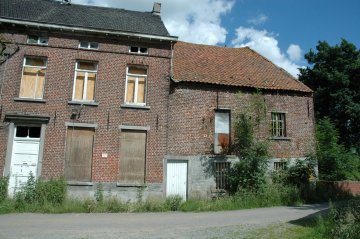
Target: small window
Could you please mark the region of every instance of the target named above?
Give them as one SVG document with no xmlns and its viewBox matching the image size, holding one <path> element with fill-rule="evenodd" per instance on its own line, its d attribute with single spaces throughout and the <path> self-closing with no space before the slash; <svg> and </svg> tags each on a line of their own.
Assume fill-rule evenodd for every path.
<svg viewBox="0 0 360 239">
<path fill-rule="evenodd" d="M 73 91 L 73 100 L 78 101 L 94 101 L 95 99 L 95 84 L 97 76 L 97 63 L 93 62 L 82 61 L 78 61 L 76 64 L 75 73 L 75 77 Z"/>
<path fill-rule="evenodd" d="M 272 137 L 286 137 L 286 128 L 285 113 L 281 113 L 273 112 L 272 114 L 271 112 L 272 133 Z"/>
<path fill-rule="evenodd" d="M 228 152 L 230 143 L 230 111 L 216 111 L 215 114 L 215 125 L 214 146 L 214 152 L 215 154 L 226 153 Z"/>
<path fill-rule="evenodd" d="M 22 77 L 21 81 L 19 97 L 21 98 L 42 99 L 43 97 L 45 81 L 46 63 L 46 58 L 30 57 L 25 57 L 24 60 Z"/>
<path fill-rule="evenodd" d="M 41 128 L 42 127 L 31 127 L 21 126 L 17 126 L 16 129 L 16 133 L 15 137 L 20 138 L 32 138 L 37 139 L 35 138 L 40 138 Z"/>
<path fill-rule="evenodd" d="M 230 162 L 215 162 L 215 173 L 216 189 L 220 189 L 227 190 L 229 187 L 228 172 L 229 174 L 230 168 Z"/>
<path fill-rule="evenodd" d="M 130 104 L 145 105 L 146 103 L 146 89 L 147 73 L 147 69 L 143 67 L 131 66 L 130 65 L 127 69 L 126 86 L 125 98 L 125 102 L 126 104 Z"/>
<path fill-rule="evenodd" d="M 98 43 L 94 42 L 81 41 L 79 45 L 79 48 L 88 49 L 98 49 Z"/>
<path fill-rule="evenodd" d="M 287 166 L 287 163 L 285 162 L 274 162 L 274 169 L 277 170 L 285 170 Z"/>
<path fill-rule="evenodd" d="M 27 41 L 28 44 L 34 44 L 47 45 L 48 43 L 48 37 L 42 37 L 33 35 L 29 35 Z"/>
<path fill-rule="evenodd" d="M 131 46 L 130 49 L 130 53 L 144 54 L 148 54 L 148 48 L 142 47 L 137 47 Z"/>
</svg>

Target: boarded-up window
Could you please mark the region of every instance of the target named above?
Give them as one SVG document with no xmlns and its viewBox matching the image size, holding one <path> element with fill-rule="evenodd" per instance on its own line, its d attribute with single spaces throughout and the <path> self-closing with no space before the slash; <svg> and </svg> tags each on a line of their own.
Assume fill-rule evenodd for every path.
<svg viewBox="0 0 360 239">
<path fill-rule="evenodd" d="M 145 105 L 146 103 L 146 89 L 147 73 L 147 69 L 142 67 L 130 66 L 127 69 L 126 86 L 125 99 L 125 103 L 128 104 L 132 104 Z"/>
<path fill-rule="evenodd" d="M 46 58 L 29 57 L 25 57 L 24 62 L 23 69 L 23 73 L 22 77 L 21 82 L 19 97 L 23 98 L 42 99 L 44 90 L 45 81 L 46 63 Z"/>
<path fill-rule="evenodd" d="M 285 113 L 280 113 L 274 112 L 270 114 L 272 118 L 271 120 L 272 126 L 272 136 L 275 137 L 286 137 L 286 126 L 285 117 Z"/>
<path fill-rule="evenodd" d="M 123 130 L 121 133 L 120 148 L 119 179 L 122 183 L 129 184 L 143 184 L 145 181 L 145 168 L 146 146 L 146 131 L 133 131 Z"/>
<path fill-rule="evenodd" d="M 214 164 L 215 169 L 215 173 L 216 189 L 222 189 L 227 190 L 229 186 L 229 182 L 228 175 L 230 168 L 230 162 L 215 162 L 215 166 Z"/>
<path fill-rule="evenodd" d="M 228 149 L 229 149 L 230 139 L 230 111 L 216 111 L 215 114 L 215 125 L 214 146 L 214 153 L 218 154 L 221 153 L 227 153 Z"/>
<path fill-rule="evenodd" d="M 67 132 L 66 151 L 65 174 L 66 180 L 70 181 L 91 182 L 91 172 L 92 158 L 94 135 L 94 129 L 84 128 L 77 128 L 69 127 Z"/>
<path fill-rule="evenodd" d="M 94 101 L 95 99 L 95 83 L 97 76 L 97 63 L 91 62 L 81 61 L 76 62 L 75 76 L 73 94 L 73 100 L 80 101 Z"/>
</svg>

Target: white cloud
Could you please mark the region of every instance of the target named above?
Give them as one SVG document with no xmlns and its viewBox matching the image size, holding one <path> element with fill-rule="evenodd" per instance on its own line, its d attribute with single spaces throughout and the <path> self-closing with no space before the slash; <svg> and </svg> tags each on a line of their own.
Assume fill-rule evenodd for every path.
<svg viewBox="0 0 360 239">
<path fill-rule="evenodd" d="M 298 68 L 302 67 L 298 65 L 293 61 L 294 57 L 296 58 L 296 47 L 291 47 L 292 53 L 293 53 L 290 58 L 283 54 L 278 46 L 278 42 L 275 35 L 264 30 L 258 30 L 251 28 L 240 27 L 236 29 L 236 39 L 233 40 L 232 43 L 234 47 L 243 47 L 247 46 L 256 51 L 287 71 L 295 77 L 299 74 Z M 297 50 L 302 51 L 299 46 Z"/>
<path fill-rule="evenodd" d="M 247 22 L 254 25 L 260 25 L 264 23 L 268 20 L 268 17 L 267 16 L 263 14 L 259 14 L 259 15 L 255 17 L 248 20 Z"/>
<path fill-rule="evenodd" d="M 302 51 L 299 45 L 293 44 L 291 44 L 287 50 L 287 53 L 290 59 L 291 60 L 297 62 L 300 60 L 301 60 L 302 56 Z"/>
<path fill-rule="evenodd" d="M 159 0 L 155 2 L 159 2 L 162 3 L 161 15 L 167 28 L 171 35 L 178 36 L 180 40 L 196 43 L 199 43 L 213 45 L 224 43 L 226 39 L 227 31 L 221 24 L 221 16 L 229 12 L 232 8 L 235 2 L 234 0 L 183 0 L 179 1 L 169 0 Z M 129 1 L 109 0 L 72 0 L 72 3 L 116 7 L 130 10 L 143 11 L 152 11 L 153 1 L 145 0 L 133 0 Z"/>
</svg>

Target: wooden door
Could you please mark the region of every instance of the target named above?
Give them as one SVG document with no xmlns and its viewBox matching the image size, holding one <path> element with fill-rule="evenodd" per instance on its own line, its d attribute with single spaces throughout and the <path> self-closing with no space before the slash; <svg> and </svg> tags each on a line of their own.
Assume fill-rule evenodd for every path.
<svg viewBox="0 0 360 239">
<path fill-rule="evenodd" d="M 91 182 L 91 170 L 93 150 L 94 133 L 94 129 L 84 128 L 75 128 L 69 127 L 67 132 L 66 151 L 65 173 L 65 177 L 67 181 L 72 181 Z"/>
<path fill-rule="evenodd" d="M 127 184 L 143 184 L 145 181 L 145 168 L 146 146 L 146 131 L 136 131 L 124 130 L 121 132 L 120 149 L 119 177 L 120 182 Z"/>
</svg>

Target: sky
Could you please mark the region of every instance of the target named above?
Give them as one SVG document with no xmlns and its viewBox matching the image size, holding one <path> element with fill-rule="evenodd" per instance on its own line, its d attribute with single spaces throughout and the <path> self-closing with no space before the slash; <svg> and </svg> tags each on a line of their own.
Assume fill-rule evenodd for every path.
<svg viewBox="0 0 360 239">
<path fill-rule="evenodd" d="M 180 40 L 194 43 L 232 47 L 243 47 L 247 46 L 264 56 L 296 77 L 299 73 L 299 68 L 308 66 L 304 56 L 311 49 L 315 50 L 319 41 L 326 41 L 331 45 L 339 44 L 343 38 L 360 48 L 360 0 L 151 0 L 72 0 L 72 4 L 81 4 L 120 8 L 138 11 L 151 11 L 154 1 L 162 3 L 161 16 L 171 36 L 178 36 Z"/>
</svg>

